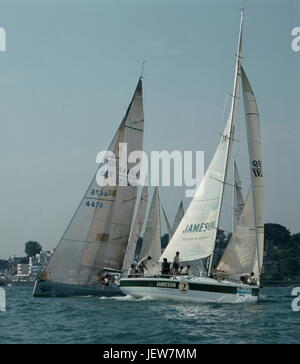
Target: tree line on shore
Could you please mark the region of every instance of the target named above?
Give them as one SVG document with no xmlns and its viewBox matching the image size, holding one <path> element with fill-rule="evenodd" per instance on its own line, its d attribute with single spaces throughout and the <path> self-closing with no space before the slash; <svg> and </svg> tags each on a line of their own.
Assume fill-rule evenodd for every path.
<svg viewBox="0 0 300 364">
<path fill-rule="evenodd" d="M 274 223 L 267 223 L 265 226 L 265 264 L 271 266 L 271 268 L 267 268 L 272 276 L 272 266 L 274 270 L 273 275 L 279 279 L 283 277 L 287 278 L 292 278 L 296 276 L 300 276 L 300 233 L 292 234 L 286 226 Z M 36 241 L 28 241 L 25 245 L 25 250 L 26 256 L 17 258 L 18 263 L 22 264 L 26 264 L 29 262 L 29 258 L 34 256 L 42 251 L 42 246 Z M 215 265 L 219 260 L 229 241 L 231 236 L 228 232 L 227 235 L 223 230 L 219 230 L 217 235 L 216 246 L 216 250 L 218 253 L 215 257 Z M 6 259 L 0 259 L 0 270 L 9 269 L 10 262 Z M 169 234 L 164 234 L 161 239 L 163 250 L 169 242 Z M 136 255 L 139 255 L 141 248 L 143 239 L 140 237 L 137 244 L 136 251 Z"/>
</svg>

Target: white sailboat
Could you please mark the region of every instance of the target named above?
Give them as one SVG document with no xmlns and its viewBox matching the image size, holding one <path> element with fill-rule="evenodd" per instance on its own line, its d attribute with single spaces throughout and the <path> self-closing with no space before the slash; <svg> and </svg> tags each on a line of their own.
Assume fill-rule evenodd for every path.
<svg viewBox="0 0 300 364">
<path fill-rule="evenodd" d="M 242 54 L 242 39 L 244 12 L 242 12 L 231 107 L 229 118 L 214 156 L 210 164 L 197 192 L 166 249 L 161 256 L 160 261 L 166 258 L 170 263 L 178 250 L 182 262 L 192 264 L 200 260 L 207 259 L 208 263 L 207 276 L 178 276 L 173 279 L 154 277 L 127 279 L 121 279 L 120 287 L 124 293 L 137 297 L 150 296 L 155 298 L 172 299 L 183 301 L 202 302 L 217 302 L 232 303 L 257 302 L 260 287 L 259 279 L 262 268 L 264 232 L 263 199 L 263 182 L 259 117 L 255 97 L 246 75 L 241 66 Z M 242 80 L 246 119 L 248 144 L 251 175 L 251 190 L 235 227 L 232 239 L 217 270 L 221 277 L 217 280 L 212 274 L 212 265 L 217 231 L 219 223 L 224 191 L 234 136 L 241 80 Z M 243 273 L 256 273 L 257 284 L 253 285 L 241 283 L 240 278 Z"/>
<path fill-rule="evenodd" d="M 101 283 L 101 279 L 105 271 L 117 272 L 122 270 L 125 253 L 128 260 L 131 253 L 127 248 L 129 240 L 129 246 L 134 247 L 136 236 L 135 230 L 129 239 L 133 218 L 138 188 L 139 187 L 121 183 L 123 177 L 122 173 L 117 172 L 117 181 L 116 186 L 110 186 L 100 187 L 97 183 L 96 174 L 79 205 L 71 221 L 63 235 L 48 265 L 40 278 L 36 281 L 33 296 L 42 296 L 103 295 L 109 296 L 122 294 L 117 285 L 106 286 Z M 133 151 L 139 151 L 143 149 L 144 122 L 143 103 L 142 78 L 140 78 L 130 104 L 125 115 L 109 148 L 116 156 L 108 161 L 118 167 L 121 151 L 119 143 L 127 143 L 127 151 L 128 155 Z M 127 178 L 127 173 L 135 164 L 127 163 L 127 167 L 124 173 Z M 142 207 L 138 213 L 141 220 L 144 211 Z"/>
<path fill-rule="evenodd" d="M 164 208 L 161 204 L 161 208 L 163 213 L 163 217 L 166 225 L 168 237 L 168 242 L 169 242 L 177 229 L 184 215 L 183 201 L 182 203 L 182 200 L 177 211 L 175 217 L 172 227 L 171 226 L 170 224 Z"/>
<path fill-rule="evenodd" d="M 162 204 L 161 203 L 161 208 L 163 213 L 163 217 L 165 222 L 166 227 L 168 236 L 169 236 L 169 240 L 170 240 L 172 232 L 172 229 L 168 218 L 164 208 Z"/>
<path fill-rule="evenodd" d="M 170 238 L 170 240 L 176 231 L 184 215 L 184 210 L 183 203 L 182 200 L 177 211 L 171 231 Z"/>
<path fill-rule="evenodd" d="M 136 246 L 139 238 L 141 234 L 142 229 L 146 212 L 148 197 L 148 185 L 145 183 L 142 190 L 139 201 L 137 210 L 130 234 L 130 236 L 123 263 L 122 271 L 127 272 L 134 261 L 135 255 Z"/>
<path fill-rule="evenodd" d="M 149 274 L 159 274 L 159 267 L 158 263 L 161 256 L 162 251 L 161 246 L 161 230 L 160 211 L 160 207 L 159 190 L 157 186 L 154 191 L 152 200 L 147 220 L 145 222 L 145 230 L 143 238 L 142 248 L 140 254 L 140 259 L 151 256 L 151 260 L 147 267 L 148 271 L 146 272 Z"/>
</svg>

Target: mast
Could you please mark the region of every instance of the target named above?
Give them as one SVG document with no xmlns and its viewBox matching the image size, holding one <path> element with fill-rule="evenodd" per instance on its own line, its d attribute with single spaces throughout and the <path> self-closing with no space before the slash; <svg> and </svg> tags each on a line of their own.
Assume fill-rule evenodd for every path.
<svg viewBox="0 0 300 364">
<path fill-rule="evenodd" d="M 242 56 L 242 38 L 243 34 L 244 12 L 243 8 L 241 12 L 240 29 L 239 34 L 238 47 L 236 57 L 235 71 L 233 91 L 232 95 L 230 95 L 232 98 L 231 108 L 230 115 L 230 135 L 224 135 L 224 138 L 229 138 L 229 146 L 227 152 L 225 174 L 225 176 L 221 193 L 221 200 L 218 213 L 216 224 L 215 239 L 215 244 L 220 221 L 220 213 L 222 209 L 224 191 L 226 179 L 227 178 L 228 166 L 232 147 L 233 139 L 234 141 L 235 124 L 237 113 L 238 105 L 238 101 L 240 93 L 240 83 L 241 77 L 240 71 Z M 214 252 L 213 252 L 209 259 L 208 276 L 210 276 L 213 262 Z"/>
</svg>

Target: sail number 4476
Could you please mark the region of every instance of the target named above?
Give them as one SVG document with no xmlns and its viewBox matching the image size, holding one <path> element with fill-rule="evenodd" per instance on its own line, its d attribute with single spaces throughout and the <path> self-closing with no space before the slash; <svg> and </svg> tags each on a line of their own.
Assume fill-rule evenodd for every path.
<svg viewBox="0 0 300 364">
<path fill-rule="evenodd" d="M 84 204 L 88 207 L 95 208 L 103 208 L 103 202 L 95 201 L 88 201 Z"/>
</svg>

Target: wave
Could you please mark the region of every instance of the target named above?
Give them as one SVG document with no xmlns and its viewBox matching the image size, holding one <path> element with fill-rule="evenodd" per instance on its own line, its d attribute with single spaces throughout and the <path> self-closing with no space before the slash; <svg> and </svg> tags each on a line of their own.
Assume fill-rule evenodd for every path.
<svg viewBox="0 0 300 364">
<path fill-rule="evenodd" d="M 135 302 L 144 301 L 152 301 L 155 299 L 149 296 L 144 297 L 140 298 L 136 298 L 129 295 L 125 295 L 127 296 L 119 296 L 109 297 L 101 296 L 103 297 L 98 297 L 98 299 L 103 300 L 107 300 L 124 301 L 131 301 Z"/>
</svg>

